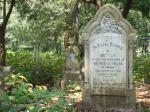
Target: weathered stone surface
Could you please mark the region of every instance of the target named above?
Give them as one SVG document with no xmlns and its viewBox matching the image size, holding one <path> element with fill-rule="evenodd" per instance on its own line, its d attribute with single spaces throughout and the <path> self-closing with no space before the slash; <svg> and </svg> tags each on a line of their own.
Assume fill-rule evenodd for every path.
<svg viewBox="0 0 150 112">
<path fill-rule="evenodd" d="M 94 18 L 88 23 L 83 32 L 83 37 L 85 56 L 85 69 L 84 74 L 85 76 L 83 92 L 83 101 L 87 102 L 93 105 L 97 105 L 100 107 L 113 108 L 117 108 L 134 107 L 134 89 L 132 85 L 133 84 L 132 79 L 132 74 L 133 66 L 132 68 L 133 50 L 134 46 L 135 48 L 135 43 L 136 39 L 135 36 L 135 32 L 132 27 L 126 20 L 122 18 L 120 11 L 113 6 L 111 5 L 106 5 L 99 9 L 99 10 Z"/>
<path fill-rule="evenodd" d="M 109 95 L 124 95 L 126 92 L 126 80 L 127 82 L 126 75 L 126 39 L 123 35 L 115 33 L 99 33 L 99 34 L 92 36 L 91 37 L 89 41 L 89 50 L 90 60 L 89 58 L 90 63 L 90 67 L 91 83 L 91 92 L 92 94 Z"/>
</svg>

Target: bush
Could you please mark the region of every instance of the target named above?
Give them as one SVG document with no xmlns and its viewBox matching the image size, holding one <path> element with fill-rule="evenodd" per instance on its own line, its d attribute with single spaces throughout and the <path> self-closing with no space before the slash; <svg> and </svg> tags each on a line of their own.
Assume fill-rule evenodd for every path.
<svg viewBox="0 0 150 112">
<path fill-rule="evenodd" d="M 150 83 L 150 54 L 141 54 L 141 55 L 135 58 L 134 69 L 134 79 L 137 81 L 142 81 L 143 80 Z"/>
<path fill-rule="evenodd" d="M 10 51 L 8 51 L 7 54 L 7 64 L 11 66 L 15 69 L 16 73 L 20 73 L 24 75 L 27 79 L 30 82 L 34 84 L 40 84 L 47 83 L 51 83 L 51 85 L 53 85 L 55 81 L 63 76 L 64 62 L 64 56 L 59 56 L 55 54 L 47 52 L 46 53 L 42 53 L 41 51 L 40 56 L 39 64 L 37 67 L 35 60 L 34 62 L 34 57 L 33 52 L 23 51 L 16 52 Z"/>
<path fill-rule="evenodd" d="M 45 88 L 41 86 L 37 86 L 36 88 L 33 88 L 32 84 L 30 84 L 24 76 L 20 74 L 12 74 L 6 77 L 5 77 L 4 81 L 6 86 L 6 92 L 3 92 L 0 97 L 0 112 L 18 112 L 22 111 L 27 112 L 25 111 L 32 112 L 42 112 L 46 110 L 46 111 L 51 112 L 56 112 L 56 111 L 60 112 L 64 112 L 64 108 L 61 107 L 65 107 L 65 109 L 66 109 L 69 102 L 65 102 L 64 99 L 59 99 L 58 102 L 54 103 L 52 102 L 52 98 L 57 97 L 62 97 L 65 95 L 66 95 L 64 91 L 56 89 L 49 91 Z"/>
</svg>

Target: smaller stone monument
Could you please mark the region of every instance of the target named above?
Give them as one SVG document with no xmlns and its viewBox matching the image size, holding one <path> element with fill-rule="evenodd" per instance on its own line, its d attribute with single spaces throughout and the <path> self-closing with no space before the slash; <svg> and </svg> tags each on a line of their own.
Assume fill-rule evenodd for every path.
<svg viewBox="0 0 150 112">
<path fill-rule="evenodd" d="M 76 79 L 78 74 L 79 74 L 79 69 L 78 71 L 79 67 L 79 63 L 77 58 L 78 54 L 77 55 L 78 51 L 78 48 L 75 46 L 72 45 L 70 46 L 66 49 L 66 60 L 65 75 L 67 80 L 72 80 Z"/>
<path fill-rule="evenodd" d="M 132 63 L 133 57 L 133 49 L 135 46 L 136 39 L 135 32 L 132 27 L 127 20 L 123 19 L 123 18 L 119 10 L 115 7 L 111 5 L 106 5 L 101 7 L 94 18 L 89 22 L 82 33 L 84 46 L 85 55 L 84 60 L 85 58 L 85 70 L 84 74 L 85 76 L 83 92 L 83 101 L 88 103 L 91 105 L 96 105 L 99 109 L 99 110 L 103 109 L 104 111 L 111 112 L 111 111 L 124 112 L 134 111 L 135 103 L 135 97 L 134 92 L 132 75 L 133 67 Z"/>
</svg>

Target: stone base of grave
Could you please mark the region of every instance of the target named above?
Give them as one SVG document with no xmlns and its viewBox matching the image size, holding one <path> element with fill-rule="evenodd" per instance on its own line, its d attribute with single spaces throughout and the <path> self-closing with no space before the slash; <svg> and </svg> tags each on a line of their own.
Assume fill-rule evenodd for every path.
<svg viewBox="0 0 150 112">
<path fill-rule="evenodd" d="M 80 74 L 77 72 L 65 72 L 65 78 L 66 80 L 79 81 L 81 78 Z"/>
<path fill-rule="evenodd" d="M 135 109 L 136 111 L 135 96 L 135 92 L 132 90 L 128 90 L 127 95 L 125 96 L 116 96 L 112 95 L 114 96 L 108 95 L 107 96 L 101 95 L 89 95 L 91 94 L 87 91 L 84 91 L 83 93 L 84 99 L 83 97 L 83 102 L 88 102 L 92 107 L 96 107 L 96 110 L 98 110 L 98 112 L 136 112 Z"/>
<path fill-rule="evenodd" d="M 136 110 L 131 108 L 132 109 L 128 108 L 129 109 L 123 108 L 117 108 L 105 109 L 102 108 L 98 109 L 98 112 L 136 112 Z"/>
<path fill-rule="evenodd" d="M 70 71 L 66 71 L 63 79 L 61 82 L 61 88 L 64 89 L 65 89 L 65 84 L 68 82 L 66 81 L 79 82 L 80 84 L 84 82 L 82 82 L 83 80 L 83 78 L 82 73 L 81 75 L 78 71 L 74 72 Z"/>
<path fill-rule="evenodd" d="M 127 108 L 130 107 L 128 108 L 132 107 L 130 108 L 134 107 L 135 104 L 135 100 L 129 96 L 125 97 L 127 96 L 91 96 L 91 104 L 93 105 L 97 105 L 101 107 L 112 108 L 112 107 L 119 108 Z"/>
<path fill-rule="evenodd" d="M 75 112 L 141 112 L 143 111 L 138 111 L 134 108 L 118 108 L 120 107 L 116 108 L 105 108 L 107 107 L 103 108 L 105 107 L 100 107 L 93 105 L 87 104 L 89 103 L 82 102 L 75 105 Z"/>
</svg>

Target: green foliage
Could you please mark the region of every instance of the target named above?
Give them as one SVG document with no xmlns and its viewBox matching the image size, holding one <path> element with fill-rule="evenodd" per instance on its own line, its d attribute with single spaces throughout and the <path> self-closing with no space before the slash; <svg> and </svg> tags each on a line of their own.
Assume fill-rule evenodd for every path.
<svg viewBox="0 0 150 112">
<path fill-rule="evenodd" d="M 149 18 L 143 17 L 141 12 L 139 11 L 134 10 L 130 10 L 129 15 L 127 19 L 128 19 L 128 22 L 129 20 L 132 25 L 134 29 L 136 29 L 138 35 L 138 39 L 142 39 L 143 37 L 148 35 L 149 31 L 148 33 L 148 29 L 149 25 L 148 27 L 149 22 Z"/>
<path fill-rule="evenodd" d="M 63 1 L 61 0 L 44 0 L 36 1 L 36 2 L 32 0 L 30 1 L 21 1 L 17 0 L 15 9 L 12 15 L 11 16 L 10 21 L 7 28 L 7 48 L 8 48 L 12 50 L 17 50 L 23 46 L 24 46 L 32 48 L 36 48 L 45 51 L 52 50 L 56 50 L 61 44 L 59 43 L 63 42 L 63 38 L 62 37 L 65 26 L 64 17 L 64 10 Z"/>
<path fill-rule="evenodd" d="M 133 6 L 132 7 L 137 10 L 141 11 L 144 16 L 149 16 L 150 12 L 149 9 L 150 11 L 150 6 L 149 8 L 150 4 L 150 0 L 138 1 L 140 0 L 134 0 L 133 2 Z"/>
<path fill-rule="evenodd" d="M 150 109 L 144 109 L 144 112 L 150 112 Z"/>
<path fill-rule="evenodd" d="M 64 56 L 59 56 L 55 54 L 49 52 L 41 53 L 40 52 L 40 56 L 39 65 L 36 65 L 36 62 L 34 60 L 34 56 L 32 52 L 24 51 L 12 52 L 14 51 L 8 51 L 7 54 L 7 64 L 11 66 L 15 69 L 16 73 L 20 73 L 24 75 L 27 79 L 30 82 L 35 84 L 39 83 L 48 83 L 53 84 L 50 86 L 54 85 L 55 80 L 62 78 L 63 74 L 64 64 Z"/>
<path fill-rule="evenodd" d="M 96 9 L 94 5 L 87 5 L 84 3 L 83 3 L 80 8 L 80 17 L 81 15 L 80 22 L 80 29 L 82 30 L 89 21 L 93 18 L 96 13 Z"/>
<path fill-rule="evenodd" d="M 23 75 L 19 74 L 12 74 L 4 78 L 4 80 L 7 88 L 5 93 L 4 91 L 2 95 L 1 93 L 0 102 L 0 111 L 3 112 L 16 112 L 21 111 L 38 112 L 45 111 L 45 110 L 49 112 L 64 112 L 64 110 L 69 110 L 66 112 L 70 112 L 71 108 L 68 108 L 68 106 L 69 102 L 66 102 L 63 96 L 67 94 L 64 91 L 56 89 L 50 91 L 46 90 L 48 89 L 42 88 L 44 86 L 38 86 L 34 88 L 33 89 L 33 85 L 29 83 L 28 82 Z M 61 97 L 63 98 L 58 99 L 58 101 L 54 103 L 53 104 L 52 98 L 54 98 L 55 97 Z"/>
<path fill-rule="evenodd" d="M 68 80 L 66 84 L 66 89 L 71 90 L 73 90 L 80 89 L 80 85 L 79 82 L 75 81 Z"/>
<path fill-rule="evenodd" d="M 20 13 L 20 17 L 24 18 L 31 10 L 30 6 L 29 6 L 27 1 L 25 0 L 23 0 L 19 1 L 21 0 L 16 0 L 16 8 L 19 13 Z"/>
<path fill-rule="evenodd" d="M 144 79 L 146 81 L 150 82 L 150 68 L 149 70 L 150 64 L 150 60 L 149 62 L 150 58 L 150 55 L 148 54 L 141 54 L 140 56 L 136 57 L 134 65 L 134 79 L 137 81 L 142 81 Z"/>
</svg>

